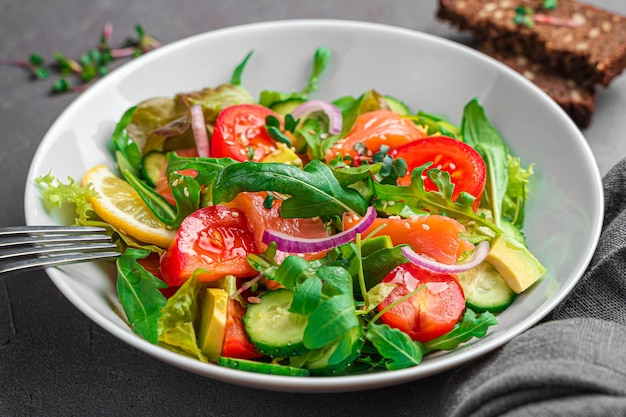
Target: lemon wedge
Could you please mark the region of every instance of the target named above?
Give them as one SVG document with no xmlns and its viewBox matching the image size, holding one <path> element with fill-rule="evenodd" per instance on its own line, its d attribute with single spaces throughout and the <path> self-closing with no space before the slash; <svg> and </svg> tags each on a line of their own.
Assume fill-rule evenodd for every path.
<svg viewBox="0 0 626 417">
<path fill-rule="evenodd" d="M 146 244 L 153 244 L 163 248 L 168 248 L 176 236 L 176 231 L 169 228 L 158 219 L 141 198 L 134 188 L 124 180 L 117 176 L 105 165 L 101 163 L 88 171 L 83 178 L 83 185 L 92 184 L 99 197 L 89 199 L 97 215 L 118 230 Z"/>
</svg>

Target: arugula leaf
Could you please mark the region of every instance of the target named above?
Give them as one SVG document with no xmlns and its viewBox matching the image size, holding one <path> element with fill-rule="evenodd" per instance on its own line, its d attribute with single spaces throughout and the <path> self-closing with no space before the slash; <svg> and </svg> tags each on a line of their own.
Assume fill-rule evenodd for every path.
<svg viewBox="0 0 626 417">
<path fill-rule="evenodd" d="M 231 201 L 238 193 L 246 191 L 274 191 L 292 196 L 282 202 L 280 214 L 284 218 L 307 217 L 342 215 L 346 212 L 355 212 L 360 215 L 364 215 L 368 205 L 364 198 L 356 190 L 344 189 L 333 175 L 331 169 L 320 160 L 313 160 L 303 170 L 297 167 L 280 163 L 267 163 L 243 162 L 225 167 L 219 175 L 214 185 L 213 192 L 214 203 Z"/>
<path fill-rule="evenodd" d="M 487 168 L 487 180 L 485 188 L 485 193 L 493 214 L 495 225 L 499 227 L 501 215 L 502 204 L 507 188 L 509 167 L 509 151 L 503 139 L 487 118 L 483 107 L 478 103 L 477 99 L 473 99 L 465 106 L 462 123 L 462 130 L 464 139 L 479 152 L 485 161 Z"/>
<path fill-rule="evenodd" d="M 166 299 L 158 289 L 168 287 L 165 283 L 157 278 L 136 261 L 146 257 L 151 253 L 148 251 L 129 248 L 116 260 L 118 277 L 116 286 L 119 299 L 122 306 L 132 328 L 136 333 L 142 336 L 148 341 L 155 344 L 158 342 L 158 321 L 161 315 L 161 310 L 166 303 Z"/>
<path fill-rule="evenodd" d="M 491 312 L 485 312 L 479 315 L 470 309 L 467 309 L 461 321 L 449 332 L 424 344 L 426 353 L 436 350 L 451 350 L 457 348 L 460 344 L 470 340 L 472 337 L 484 337 L 489 327 L 498 324 L 496 317 Z"/>
<path fill-rule="evenodd" d="M 382 357 L 386 359 L 385 366 L 388 370 L 393 370 L 402 369 L 418 365 L 422 362 L 423 354 L 420 345 L 415 342 L 405 333 L 397 329 L 392 328 L 386 324 L 380 325 L 374 323 L 370 323 L 367 328 L 365 335 L 366 339 L 372 343 Z"/>
<path fill-rule="evenodd" d="M 270 108 L 273 104 L 284 101 L 294 99 L 306 100 L 309 94 L 317 90 L 320 77 L 325 70 L 331 58 L 331 53 L 329 49 L 321 47 L 315 51 L 312 71 L 306 84 L 301 91 L 288 93 L 268 90 L 261 91 L 259 100 L 259 104 Z"/>
<path fill-rule="evenodd" d="M 396 210 L 404 205 L 413 209 L 423 209 L 433 214 L 443 214 L 457 218 L 462 217 L 484 225 L 499 233 L 498 227 L 481 215 L 477 214 L 472 207 L 475 198 L 468 193 L 462 192 L 453 203 L 451 199 L 452 192 L 454 185 L 450 180 L 449 173 L 433 168 L 427 171 L 428 178 L 438 187 L 438 191 L 425 191 L 422 174 L 432 163 L 428 163 L 420 167 L 414 169 L 411 176 L 411 184 L 407 186 L 399 186 L 374 182 L 374 191 L 376 195 L 375 206 L 377 210 L 385 212 L 390 202 L 394 202 L 393 206 Z"/>
<path fill-rule="evenodd" d="M 128 133 L 127 128 L 130 124 L 137 109 L 137 106 L 133 106 L 126 111 L 118 123 L 117 123 L 111 138 L 116 149 L 119 152 L 123 155 L 128 162 L 132 173 L 136 175 L 139 171 L 142 160 L 142 152 L 138 145 L 133 140 Z"/>
</svg>

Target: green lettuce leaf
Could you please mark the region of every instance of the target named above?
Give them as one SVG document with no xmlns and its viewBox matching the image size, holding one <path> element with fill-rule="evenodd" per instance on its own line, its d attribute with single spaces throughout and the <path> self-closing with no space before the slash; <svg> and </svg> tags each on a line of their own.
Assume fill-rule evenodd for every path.
<svg viewBox="0 0 626 417">
<path fill-rule="evenodd" d="M 204 362 L 208 362 L 208 358 L 199 350 L 194 324 L 197 320 L 199 316 L 199 296 L 202 286 L 199 282 L 195 273 L 168 299 L 166 304 L 161 310 L 162 314 L 158 321 L 158 339 L 159 343 L 164 343 L 170 346 L 175 346 L 180 350 Z"/>
</svg>

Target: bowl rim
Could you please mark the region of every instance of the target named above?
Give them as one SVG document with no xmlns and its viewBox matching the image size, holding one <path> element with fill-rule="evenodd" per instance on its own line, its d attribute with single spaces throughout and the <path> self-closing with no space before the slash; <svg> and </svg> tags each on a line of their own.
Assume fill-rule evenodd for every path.
<svg viewBox="0 0 626 417">
<path fill-rule="evenodd" d="M 573 280 L 556 295 L 538 309 L 533 316 L 521 321 L 512 329 L 500 333 L 478 345 L 474 345 L 456 355 L 440 358 L 436 357 L 415 367 L 391 372 L 387 371 L 373 374 L 326 377 L 302 378 L 249 373 L 226 368 L 213 364 L 205 364 L 150 343 L 110 322 L 76 294 L 65 281 L 62 271 L 52 268 L 45 269 L 52 281 L 70 302 L 94 322 L 125 343 L 164 362 L 197 374 L 233 384 L 276 391 L 313 393 L 354 391 L 384 387 L 413 381 L 446 371 L 473 360 L 494 350 L 537 323 L 556 307 L 578 282 L 591 259 L 600 236 L 604 206 L 602 183 L 596 163 L 592 169 L 593 181 L 597 186 L 599 210 L 598 218 L 594 218 L 596 226 L 592 231 L 585 258 L 581 261 L 584 266 Z M 24 203 L 26 224 L 32 225 L 35 219 L 35 212 L 28 208 L 36 206 L 35 193 L 30 192 L 36 173 L 37 163 L 68 118 L 92 95 L 132 73 L 136 69 L 162 56 L 208 37 L 235 35 L 245 32 L 268 29 L 339 28 L 352 28 L 377 31 L 412 37 L 418 40 L 444 45 L 449 48 L 461 50 L 516 78 L 548 99 L 548 95 L 520 74 L 492 58 L 458 42 L 420 31 L 381 23 L 339 19 L 289 19 L 243 24 L 208 31 L 177 40 L 117 68 L 76 98 L 59 116 L 46 133 L 34 156 L 28 173 Z M 595 159 L 584 137 L 559 106 L 550 99 L 553 109 L 569 120 L 572 132 L 589 158 Z"/>
</svg>

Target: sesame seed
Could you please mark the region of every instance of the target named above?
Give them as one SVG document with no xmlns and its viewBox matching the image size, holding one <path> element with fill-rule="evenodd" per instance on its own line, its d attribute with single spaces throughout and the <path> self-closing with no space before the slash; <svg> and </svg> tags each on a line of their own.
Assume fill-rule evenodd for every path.
<svg viewBox="0 0 626 417">
<path fill-rule="evenodd" d="M 421 225 L 423 229 L 428 231 L 429 229 L 430 231 L 430 226 L 427 224 L 423 224 Z"/>
<path fill-rule="evenodd" d="M 190 194 L 188 188 L 186 187 L 183 188 L 183 194 L 186 196 L 184 197 L 189 197 Z"/>
<path fill-rule="evenodd" d="M 409 230 L 411 229 L 411 227 L 409 223 L 410 222 L 404 222 L 404 227 Z"/>
</svg>

